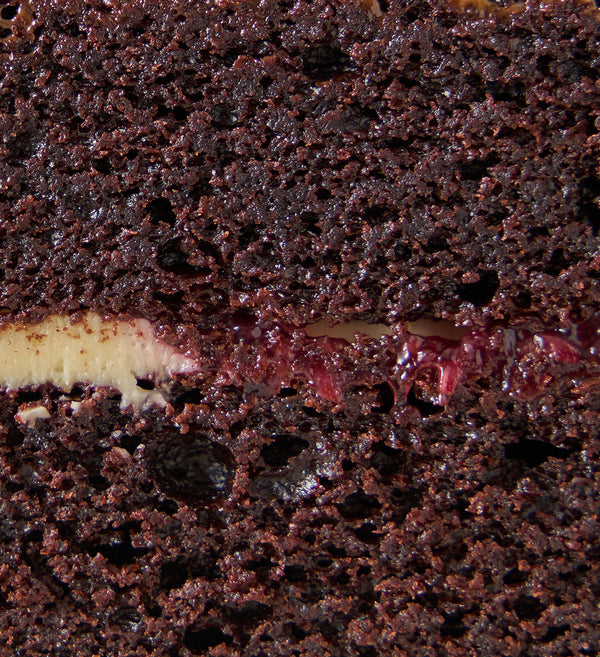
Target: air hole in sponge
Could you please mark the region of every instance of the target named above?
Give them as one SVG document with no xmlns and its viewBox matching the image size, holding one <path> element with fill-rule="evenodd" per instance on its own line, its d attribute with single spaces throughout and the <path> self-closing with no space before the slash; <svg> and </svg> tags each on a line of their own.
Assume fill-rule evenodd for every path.
<svg viewBox="0 0 600 657">
<path fill-rule="evenodd" d="M 444 614 L 445 618 L 444 622 L 440 628 L 440 633 L 442 637 L 460 638 L 467 632 L 467 627 L 462 623 L 462 619 L 465 613 L 459 610 L 448 614 Z"/>
<path fill-rule="evenodd" d="M 39 401 L 43 400 L 43 393 L 39 389 L 33 390 L 23 390 L 18 392 L 17 397 L 17 403 L 27 403 Z"/>
<path fill-rule="evenodd" d="M 380 540 L 380 535 L 376 534 L 377 526 L 373 523 L 367 521 L 358 528 L 354 530 L 354 533 L 359 540 L 365 543 L 376 543 Z"/>
<path fill-rule="evenodd" d="M 112 167 L 109 156 L 98 158 L 93 160 L 93 166 L 97 172 L 104 174 L 110 174 L 112 171 Z"/>
<path fill-rule="evenodd" d="M 175 501 L 170 499 L 165 499 L 156 503 L 154 507 L 158 512 L 164 513 L 171 516 L 176 514 L 179 507 Z"/>
<path fill-rule="evenodd" d="M 297 396 L 298 392 L 295 388 L 288 387 L 284 387 L 279 391 L 278 396 L 282 398 L 289 397 Z"/>
<path fill-rule="evenodd" d="M 510 586 L 522 584 L 527 581 L 528 577 L 528 573 L 520 570 L 515 567 L 510 570 L 504 575 L 502 579 L 505 584 Z"/>
<path fill-rule="evenodd" d="M 530 293 L 524 292 L 520 292 L 513 298 L 513 302 L 516 307 L 522 309 L 527 309 L 531 307 L 532 297 Z"/>
<path fill-rule="evenodd" d="M 600 178 L 593 176 L 588 176 L 583 178 L 580 185 L 580 189 L 581 195 L 587 199 L 592 199 L 600 196 Z"/>
<path fill-rule="evenodd" d="M 553 457 L 559 459 L 567 459 L 571 453 L 571 450 L 564 448 L 559 448 L 550 443 L 544 441 L 532 439 L 520 439 L 518 442 L 509 444 L 505 446 L 505 458 L 512 460 L 521 460 L 530 468 L 536 467 L 546 462 L 549 457 Z"/>
<path fill-rule="evenodd" d="M 380 442 L 373 445 L 372 450 L 373 453 L 369 463 L 370 467 L 374 468 L 383 478 L 388 478 L 399 473 L 407 462 L 407 458 L 403 451 L 389 447 L 384 443 Z"/>
<path fill-rule="evenodd" d="M 395 404 L 395 395 L 391 385 L 387 382 L 375 386 L 375 388 L 379 390 L 379 398 L 381 403 L 377 406 L 372 407 L 372 411 L 378 413 L 389 413 Z"/>
<path fill-rule="evenodd" d="M 306 577 L 307 577 L 305 569 L 301 564 L 289 564 L 284 567 L 284 576 L 287 581 L 293 583 L 298 583 L 306 581 Z"/>
<path fill-rule="evenodd" d="M 577 222 L 586 223 L 591 227 L 595 235 L 600 227 L 600 208 L 595 202 L 583 202 L 580 206 L 577 216 Z"/>
<path fill-rule="evenodd" d="M 136 386 L 144 390 L 153 390 L 155 387 L 154 382 L 148 379 L 136 379 Z"/>
<path fill-rule="evenodd" d="M 562 248 L 554 250 L 546 268 L 545 269 L 545 273 L 552 276 L 558 276 L 570 266 L 566 259 Z"/>
<path fill-rule="evenodd" d="M 100 475 L 93 475 L 93 474 L 88 477 L 89 484 L 95 489 L 101 491 L 107 490 L 110 486 L 110 484 L 106 478 Z"/>
<path fill-rule="evenodd" d="M 0 12 L 0 17 L 5 20 L 12 20 L 17 14 L 19 9 L 19 5 L 10 5 L 2 8 Z"/>
<path fill-rule="evenodd" d="M 182 304 L 184 293 L 182 289 L 177 292 L 173 293 L 163 293 L 159 291 L 156 291 L 152 293 L 153 298 L 167 306 L 171 308 L 179 309 Z"/>
<path fill-rule="evenodd" d="M 218 646 L 222 644 L 228 645 L 232 643 L 233 637 L 224 633 L 219 627 L 211 626 L 197 629 L 193 626 L 186 628 L 183 640 L 184 646 L 194 654 L 205 654 L 210 648 Z"/>
<path fill-rule="evenodd" d="M 418 386 L 413 385 L 407 395 L 407 401 L 408 405 L 416 407 L 424 418 L 441 412 L 444 410 L 444 406 L 438 405 L 421 398 L 417 394 Z"/>
<path fill-rule="evenodd" d="M 378 657 L 380 654 L 379 650 L 373 645 L 363 645 L 361 646 L 357 646 L 356 651 L 357 649 L 357 657 Z"/>
<path fill-rule="evenodd" d="M 317 45 L 310 48 L 303 53 L 302 58 L 302 66 L 304 73 L 317 79 L 326 79 L 334 74 L 346 71 L 351 68 L 351 61 L 349 56 L 338 47 L 331 45 Z"/>
<path fill-rule="evenodd" d="M 164 271 L 175 274 L 185 276 L 192 276 L 198 272 L 197 268 L 187 262 L 188 255 L 183 252 L 177 239 L 173 239 L 166 242 L 159 248 L 156 259 L 158 266 Z"/>
<path fill-rule="evenodd" d="M 299 437 L 291 435 L 277 435 L 271 443 L 264 445 L 261 449 L 261 455 L 266 464 L 272 467 L 281 467 L 286 466 L 290 458 L 297 456 L 309 446 L 309 442 Z"/>
<path fill-rule="evenodd" d="M 463 301 L 471 303 L 476 306 L 483 306 L 487 304 L 492 300 L 498 289 L 500 284 L 499 277 L 495 271 L 488 271 L 480 273 L 480 280 L 472 283 L 462 284 L 458 286 L 458 296 Z"/>
<path fill-rule="evenodd" d="M 322 234 L 322 229 L 317 225 L 319 221 L 319 216 L 314 212 L 306 211 L 300 214 L 299 220 L 306 229 L 307 230 L 312 233 L 318 235 Z"/>
<path fill-rule="evenodd" d="M 163 222 L 173 226 L 176 220 L 176 216 L 172 208 L 171 202 L 167 199 L 160 197 L 148 203 L 145 208 L 145 213 L 149 214 L 151 223 L 156 224 Z"/>
<path fill-rule="evenodd" d="M 187 565 L 179 559 L 174 561 L 169 561 L 162 564 L 160 572 L 160 588 L 169 590 L 179 588 L 187 581 Z"/>
<path fill-rule="evenodd" d="M 477 181 L 481 179 L 488 174 L 488 170 L 499 161 L 497 156 L 494 153 L 483 159 L 473 159 L 460 165 L 460 171 L 463 179 Z"/>
<path fill-rule="evenodd" d="M 198 404 L 203 400 L 204 396 L 199 389 L 191 387 L 183 388 L 183 391 L 178 394 L 175 399 L 175 406 L 178 408 L 183 408 L 185 404 Z"/>
<path fill-rule="evenodd" d="M 137 448 L 141 443 L 141 438 L 135 435 L 123 434 L 120 440 L 120 446 L 132 455 L 134 454 Z"/>
<path fill-rule="evenodd" d="M 8 426 L 5 440 L 5 444 L 10 448 L 17 447 L 23 443 L 24 439 L 24 435 L 20 430 L 13 426 Z"/>
<path fill-rule="evenodd" d="M 564 635 L 568 631 L 570 630 L 570 624 L 560 624 L 562 625 L 554 626 L 548 628 L 544 635 L 538 640 L 543 643 L 549 643 L 560 636 Z"/>
<path fill-rule="evenodd" d="M 128 529 L 124 528 L 119 534 L 114 534 L 103 536 L 95 543 L 88 543 L 83 546 L 89 554 L 93 556 L 99 553 L 103 555 L 110 564 L 117 566 L 121 566 L 134 563 L 137 558 L 146 554 L 149 552 L 149 548 L 134 548 L 132 544 Z"/>
<path fill-rule="evenodd" d="M 376 497 L 367 494 L 362 491 L 358 491 L 347 496 L 343 503 L 337 504 L 336 506 L 341 515 L 346 519 L 370 518 L 373 513 L 381 508 L 381 504 Z"/>
<path fill-rule="evenodd" d="M 514 603 L 513 608 L 520 620 L 537 620 L 541 615 L 545 609 L 545 605 L 536 598 L 532 596 L 520 596 Z"/>
<path fill-rule="evenodd" d="M 272 606 L 253 600 L 249 600 L 240 607 L 232 608 L 229 609 L 227 614 L 234 622 L 238 623 L 253 624 L 268 617 L 272 611 Z"/>
</svg>

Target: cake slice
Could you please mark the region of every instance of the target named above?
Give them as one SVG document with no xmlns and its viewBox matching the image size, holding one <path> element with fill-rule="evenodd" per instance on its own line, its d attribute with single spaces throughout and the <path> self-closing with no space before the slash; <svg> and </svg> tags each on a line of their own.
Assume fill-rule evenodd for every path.
<svg viewBox="0 0 600 657">
<path fill-rule="evenodd" d="M 507 2 L 454 0 L 191 2 L 41 0 L 0 5 L 0 505 L 0 635 L 13 655 L 330 655 L 590 655 L 598 653 L 598 478 L 600 214 L 600 22 L 594 2 Z"/>
</svg>

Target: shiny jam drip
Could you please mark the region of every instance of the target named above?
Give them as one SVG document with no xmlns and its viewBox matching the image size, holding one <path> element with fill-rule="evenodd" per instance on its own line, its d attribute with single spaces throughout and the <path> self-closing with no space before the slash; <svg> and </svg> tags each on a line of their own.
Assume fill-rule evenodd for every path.
<svg viewBox="0 0 600 657">
<path fill-rule="evenodd" d="M 493 327 L 486 330 L 473 330 L 459 339 L 431 336 L 424 337 L 401 331 L 375 339 L 364 338 L 360 345 L 338 337 L 308 337 L 304 331 L 280 325 L 264 327 L 249 321 L 237 323 L 233 330 L 237 341 L 232 351 L 220 364 L 221 382 L 255 387 L 258 393 L 270 394 L 279 389 L 301 382 L 310 385 L 319 396 L 338 404 L 342 401 L 345 392 L 359 383 L 388 384 L 394 392 L 396 403 L 415 397 L 422 402 L 438 407 L 446 405 L 461 383 L 486 377 L 496 391 L 521 399 L 530 399 L 543 393 L 544 388 L 558 379 L 576 382 L 600 375 L 600 316 L 565 330 L 536 332 L 518 328 Z M 370 379 L 365 345 L 370 344 L 371 356 L 375 342 L 392 356 L 378 365 L 379 381 Z"/>
</svg>

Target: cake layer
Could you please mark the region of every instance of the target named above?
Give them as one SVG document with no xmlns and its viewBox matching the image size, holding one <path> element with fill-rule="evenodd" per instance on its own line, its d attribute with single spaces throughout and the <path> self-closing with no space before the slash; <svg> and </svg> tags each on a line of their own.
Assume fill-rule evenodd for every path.
<svg viewBox="0 0 600 657">
<path fill-rule="evenodd" d="M 457 655 L 473 649 L 495 655 L 536 644 L 539 656 L 596 645 L 597 522 L 598 386 L 557 394 L 552 389 L 534 400 L 482 397 L 480 385 L 461 388 L 451 403 L 424 419 L 417 412 L 400 425 L 387 413 L 376 390 L 355 389 L 353 404 L 337 414 L 316 409 L 306 397 L 289 388 L 266 398 L 236 387 L 216 390 L 174 389 L 171 401 L 183 434 L 161 410 L 145 411 L 143 420 L 121 412 L 118 398 L 57 395 L 49 390 L 3 397 L 0 454 L 2 511 L 2 632 L 24 653 L 103 654 L 179 655 L 258 654 L 422 654 L 444 650 Z M 14 422 L 19 406 L 46 403 L 51 417 L 31 423 Z"/>
<path fill-rule="evenodd" d="M 199 2 L 188 0 L 41 0 L 0 5 L 0 362 L 0 506 L 0 638 L 10 655 L 306 657 L 594 655 L 598 652 L 600 409 L 598 355 L 600 183 L 600 24 L 590 2 L 462 0 L 279 0 Z M 360 335 L 329 335 L 331 325 Z M 446 322 L 442 337 L 430 321 Z"/>
<path fill-rule="evenodd" d="M 570 315 L 575 322 L 596 313 L 598 303 L 599 147 L 598 22 L 576 2 L 533 6 L 502 18 L 454 9 L 446 2 L 390 2 L 379 18 L 356 3 L 207 3 L 91 2 L 39 2 L 27 32 L 0 45 L 8 57 L 0 83 L 1 215 L 12 219 L 2 225 L 0 308 L 13 315 L 34 307 L 45 313 L 93 310 L 118 316 L 134 307 L 141 318 L 209 325 L 238 308 L 259 312 L 265 319 L 303 325 L 325 318 L 336 322 L 359 319 L 390 324 L 425 317 L 451 318 L 453 322 L 526 319 L 536 331 L 540 317 L 558 326 Z"/>
</svg>

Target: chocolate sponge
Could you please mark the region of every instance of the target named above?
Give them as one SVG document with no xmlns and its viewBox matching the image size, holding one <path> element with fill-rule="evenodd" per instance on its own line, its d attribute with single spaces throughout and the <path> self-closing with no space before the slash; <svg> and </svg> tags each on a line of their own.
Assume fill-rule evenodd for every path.
<svg viewBox="0 0 600 657">
<path fill-rule="evenodd" d="M 0 391 L 0 635 L 11 655 L 253 656 L 506 655 L 593 655 L 599 651 L 599 432 L 600 24 L 594 3 L 412 0 L 155 2 L 151 0 L 43 0 L 0 5 L 0 329 L 38 326 L 55 315 L 145 323 L 169 349 L 198 364 L 166 381 L 144 375 L 136 383 L 155 403 L 125 407 L 122 391 L 83 380 L 62 388 L 48 382 Z M 362 328 L 354 338 L 313 337 L 309 326 L 352 322 Z M 459 334 L 422 336 L 413 327 L 426 318 L 461 327 Z"/>
</svg>

